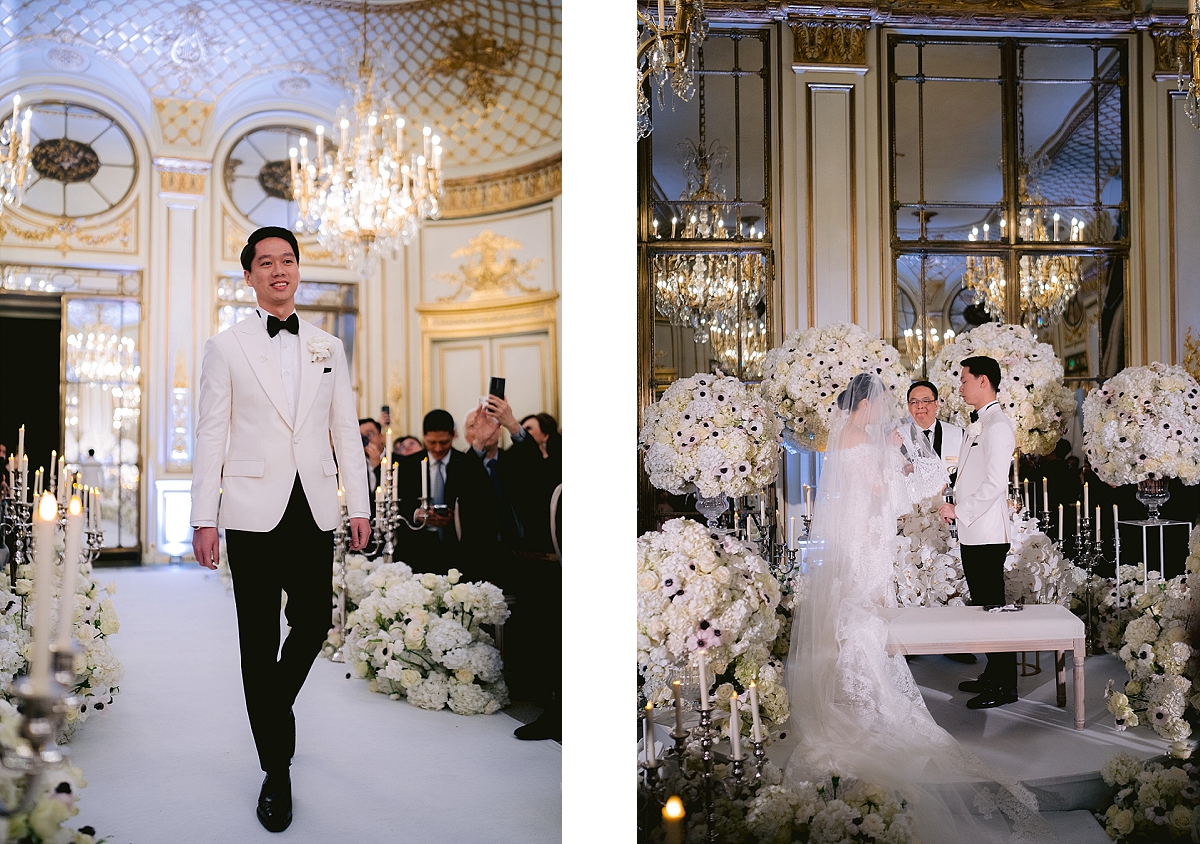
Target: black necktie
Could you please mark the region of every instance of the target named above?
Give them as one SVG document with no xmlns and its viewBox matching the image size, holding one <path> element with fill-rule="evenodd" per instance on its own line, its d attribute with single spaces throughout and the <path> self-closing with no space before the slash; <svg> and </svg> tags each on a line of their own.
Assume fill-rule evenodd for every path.
<svg viewBox="0 0 1200 844">
<path fill-rule="evenodd" d="M 294 335 L 298 335 L 298 315 L 294 312 L 285 320 L 280 320 L 274 316 L 268 314 L 267 321 L 267 330 L 270 337 L 273 338 L 282 330 L 286 330 Z"/>
</svg>

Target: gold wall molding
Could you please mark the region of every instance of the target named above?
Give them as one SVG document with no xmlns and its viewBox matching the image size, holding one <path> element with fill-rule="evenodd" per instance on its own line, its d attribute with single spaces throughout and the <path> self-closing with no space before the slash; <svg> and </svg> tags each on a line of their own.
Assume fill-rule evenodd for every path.
<svg viewBox="0 0 1200 844">
<path fill-rule="evenodd" d="M 1178 61 L 1182 58 L 1183 78 L 1191 78 L 1191 63 L 1190 48 L 1183 27 L 1151 27 L 1150 32 L 1154 50 L 1154 68 L 1153 77 L 1156 81 L 1179 79 L 1179 66 Z"/>
<path fill-rule="evenodd" d="M 0 240 L 27 245 L 44 245 L 58 250 L 64 257 L 74 249 L 86 249 L 95 251 L 128 254 L 138 252 L 137 238 L 139 202 L 136 198 L 127 211 L 110 221 L 83 226 L 78 220 L 62 220 L 51 223 L 40 223 L 35 220 L 22 216 L 12 209 L 0 218 Z"/>
<path fill-rule="evenodd" d="M 877 26 L 952 26 L 972 29 L 997 27 L 1039 30 L 1066 25 L 1081 31 L 1127 31 L 1146 28 L 1156 22 L 1162 22 L 1171 16 L 1160 11 L 1143 13 L 1134 0 L 882 0 L 822 6 L 811 2 L 767 2 L 763 0 L 706 0 L 705 13 L 710 22 L 752 24 L 766 24 L 783 21 L 793 25 L 802 19 L 863 19 Z M 1182 10 L 1177 15 L 1182 26 Z"/>
<path fill-rule="evenodd" d="M 442 204 L 442 219 L 459 219 L 518 209 L 549 201 L 562 192 L 561 152 L 553 156 L 526 166 L 479 177 L 446 180 L 445 193 Z"/>
<path fill-rule="evenodd" d="M 195 147 L 201 147 L 203 140 L 206 126 L 215 104 L 192 99 L 168 98 L 153 98 L 154 109 L 158 119 L 163 140 L 166 144 Z"/>
<path fill-rule="evenodd" d="M 222 260 L 240 263 L 240 254 L 251 232 L 231 216 L 227 208 L 222 208 Z M 331 252 L 313 239 L 298 238 L 298 243 L 301 249 L 301 259 L 302 263 L 341 268 L 346 265 L 334 260 Z"/>
<path fill-rule="evenodd" d="M 206 175 L 211 171 L 212 163 L 206 160 L 160 157 L 153 160 L 154 167 L 160 173 L 160 192 L 167 193 L 204 195 Z"/>
<path fill-rule="evenodd" d="M 793 70 L 800 72 L 808 70 L 847 71 L 862 73 L 867 72 L 866 36 L 871 24 L 870 20 L 852 20 L 832 18 L 808 18 L 794 21 L 790 23 L 793 34 Z"/>
</svg>

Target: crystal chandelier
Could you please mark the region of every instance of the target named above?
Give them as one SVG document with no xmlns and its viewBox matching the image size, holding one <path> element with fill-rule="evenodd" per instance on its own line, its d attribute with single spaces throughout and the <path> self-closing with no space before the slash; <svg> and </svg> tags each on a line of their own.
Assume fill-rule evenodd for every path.
<svg viewBox="0 0 1200 844">
<path fill-rule="evenodd" d="M 107 389 L 124 384 L 135 383 L 140 380 L 140 368 L 134 339 L 120 335 L 113 327 L 104 323 L 99 322 L 86 325 L 78 332 L 68 335 L 66 340 L 68 380 L 102 385 Z"/>
<path fill-rule="evenodd" d="M 763 298 L 764 259 L 760 253 L 740 253 L 658 254 L 653 257 L 652 272 L 656 294 L 655 299 L 657 311 L 674 325 L 693 328 L 695 343 L 706 343 L 710 337 L 710 329 L 736 320 L 739 309 L 754 309 Z"/>
<path fill-rule="evenodd" d="M 0 215 L 6 206 L 18 206 L 23 202 L 25 189 L 34 171 L 30 165 L 30 123 L 33 110 L 28 106 L 22 116 L 20 113 L 21 96 L 17 94 L 13 98 L 13 111 L 11 117 L 0 125 L 0 148 L 5 148 L 0 154 Z"/>
<path fill-rule="evenodd" d="M 740 319 L 728 313 L 718 314 L 709 327 L 709 336 L 714 357 L 722 371 L 737 373 L 739 358 L 741 362 L 740 377 L 744 380 L 757 380 L 763 378 L 763 363 L 768 349 L 767 326 L 765 321 L 755 308 L 742 307 Z"/>
<path fill-rule="evenodd" d="M 366 2 L 363 6 L 363 51 L 352 109 L 340 108 L 336 119 L 340 132 L 337 147 L 332 151 L 326 149 L 323 126 L 317 125 L 316 158 L 310 161 L 307 138 L 300 138 L 300 147 L 289 149 L 292 191 L 299 210 L 297 232 L 316 232 L 319 242 L 338 259 L 348 262 L 365 280 L 383 254 L 396 259 L 401 246 L 411 243 L 423 219 L 438 219 L 443 191 L 441 142 L 428 125 L 422 129 L 420 148 L 407 150 L 404 143 L 405 120 L 396 114 L 389 97 L 376 89 L 374 71 L 367 55 Z"/>
<path fill-rule="evenodd" d="M 1033 332 L 1053 325 L 1060 319 L 1068 304 L 1080 289 L 1082 281 L 1082 259 L 1078 256 L 1039 256 L 1023 255 L 1019 262 L 1020 301 L 1023 324 Z M 967 256 L 963 285 L 974 292 L 976 300 L 992 318 L 1003 321 L 1005 317 L 1005 297 L 1006 281 L 1004 260 L 998 256 Z M 1022 242 L 1059 242 L 1064 224 L 1058 212 L 1051 214 L 1051 226 L 1047 228 L 1043 201 L 1035 195 L 1019 223 L 1019 237 Z M 1071 218 L 1068 243 L 1082 242 L 1085 224 L 1077 218 Z M 976 226 L 968 237 L 969 242 L 979 241 L 980 231 Z M 990 226 L 983 224 L 983 241 L 990 241 Z M 1001 239 L 1008 221 L 1001 219 Z"/>
<path fill-rule="evenodd" d="M 903 330 L 904 352 L 907 358 L 911 363 L 911 369 L 915 373 L 921 370 L 923 360 L 932 360 L 937 354 L 943 345 L 947 345 L 953 342 L 956 336 L 952 329 L 947 329 L 942 333 L 930 317 L 925 317 L 918 327 Z"/>
<path fill-rule="evenodd" d="M 665 10 L 665 0 L 658 0 L 657 19 L 639 9 L 636 14 L 640 25 L 637 59 L 637 138 L 641 139 L 648 136 L 653 128 L 650 118 L 650 102 L 644 90 L 647 79 L 652 76 L 658 76 L 657 100 L 660 110 L 664 107 L 665 90 L 669 87 L 683 101 L 689 101 L 695 92 L 698 49 L 708 32 L 708 24 L 704 17 L 703 0 L 675 0 L 675 17 L 667 18 Z"/>
</svg>

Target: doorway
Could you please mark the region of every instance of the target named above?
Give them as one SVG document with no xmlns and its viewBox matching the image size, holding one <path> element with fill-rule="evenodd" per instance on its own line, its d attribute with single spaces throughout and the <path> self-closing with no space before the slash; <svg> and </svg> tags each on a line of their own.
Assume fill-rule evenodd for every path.
<svg viewBox="0 0 1200 844">
<path fill-rule="evenodd" d="M 16 454 L 19 427 L 25 425 L 25 451 L 29 459 L 29 483 L 33 483 L 34 472 L 40 467 L 50 467 L 51 451 L 61 451 L 61 304 L 60 297 L 7 295 L 0 302 L 0 388 L 0 441 L 6 446 L 9 455 Z"/>
</svg>

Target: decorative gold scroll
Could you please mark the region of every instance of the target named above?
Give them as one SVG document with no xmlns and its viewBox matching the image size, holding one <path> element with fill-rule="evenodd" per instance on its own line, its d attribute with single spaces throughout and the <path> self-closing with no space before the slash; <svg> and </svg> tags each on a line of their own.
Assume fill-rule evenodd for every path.
<svg viewBox="0 0 1200 844">
<path fill-rule="evenodd" d="M 562 189 L 561 152 L 551 157 L 527 166 L 484 176 L 460 179 L 447 179 L 442 204 L 442 219 L 455 219 L 478 216 L 526 207 L 547 201 L 560 194 Z"/>
</svg>

